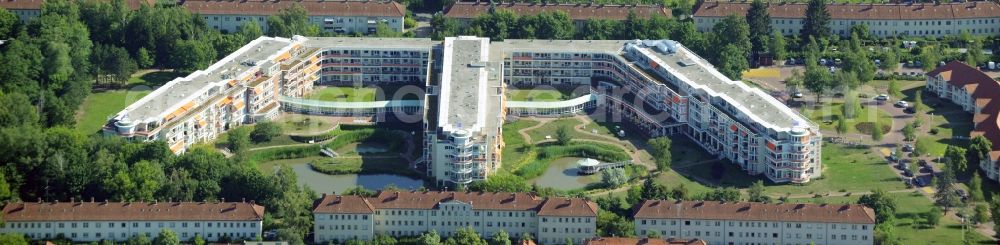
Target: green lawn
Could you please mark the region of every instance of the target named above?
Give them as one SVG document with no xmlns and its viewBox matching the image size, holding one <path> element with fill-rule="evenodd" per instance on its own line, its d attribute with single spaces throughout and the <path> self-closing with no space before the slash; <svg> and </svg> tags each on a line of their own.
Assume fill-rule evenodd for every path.
<svg viewBox="0 0 1000 245">
<path fill-rule="evenodd" d="M 596 130 L 597 134 L 613 137 L 615 137 L 607 128 L 593 122 L 588 119 L 587 122 L 583 122 L 576 118 L 561 118 L 547 123 L 539 128 L 527 131 L 530 138 L 535 142 L 546 140 L 546 136 L 550 136 L 554 141 L 556 138 L 556 131 L 562 127 L 567 127 L 568 130 L 572 139 L 587 139 L 603 141 L 609 140 L 606 138 L 595 136 L 589 133 L 585 133 L 574 130 L 577 125 L 585 124 L 585 127 L 581 129 L 587 132 L 594 132 L 591 130 Z M 618 144 L 617 142 L 607 142 Z"/>
<path fill-rule="evenodd" d="M 294 135 L 308 135 L 326 132 L 335 128 L 338 125 L 334 123 L 327 117 L 296 114 L 286 114 L 275 120 L 282 128 L 283 133 Z"/>
<path fill-rule="evenodd" d="M 818 108 L 808 108 L 801 110 L 802 114 L 818 124 L 822 130 L 836 130 L 837 121 L 843 114 L 842 107 L 843 103 L 838 102 L 825 104 Z M 888 127 L 888 123 L 893 119 L 890 114 L 871 106 L 865 106 L 857 113 L 857 117 L 852 119 L 845 119 L 848 125 L 848 129 L 847 133 L 863 133 L 856 128 L 859 123 L 869 123 L 873 122 L 877 115 L 882 121 L 884 127 Z"/>
<path fill-rule="evenodd" d="M 504 124 L 502 129 L 505 146 L 502 151 L 502 164 L 503 168 L 512 171 L 525 162 L 525 142 L 522 136 L 518 132 L 518 130 L 536 125 L 539 123 L 538 121 L 522 119 Z"/>
<path fill-rule="evenodd" d="M 88 96 L 81 105 L 75 116 L 77 121 L 75 129 L 80 132 L 86 135 L 92 134 L 98 132 L 107 121 L 111 117 L 129 105 L 151 92 L 149 91 L 136 91 L 114 90 L 110 91 L 94 93 Z"/>
<path fill-rule="evenodd" d="M 768 194 L 775 196 L 781 196 L 787 193 L 796 194 L 822 194 L 844 190 L 850 192 L 859 192 L 868 191 L 876 187 L 886 190 L 897 190 L 906 188 L 882 158 L 870 150 L 861 148 L 852 148 L 836 144 L 824 143 L 822 152 L 824 169 L 822 177 L 805 184 L 774 184 L 767 181 L 764 176 L 749 176 L 737 166 L 726 161 L 720 163 L 723 168 L 721 179 L 712 175 L 713 168 L 711 164 L 700 165 L 685 170 L 696 176 L 706 179 L 715 181 L 724 186 L 731 186 L 739 188 L 747 188 L 754 182 L 758 180 L 764 180 Z"/>
<path fill-rule="evenodd" d="M 310 99 L 328 101 L 351 102 L 375 101 L 376 88 L 370 87 L 363 87 L 359 88 L 353 87 L 321 87 L 323 88 L 318 88 L 306 97 Z"/>
<path fill-rule="evenodd" d="M 188 75 L 187 73 L 178 72 L 172 71 L 152 71 L 147 73 L 137 76 L 130 78 L 128 82 L 129 86 L 137 86 L 141 85 L 143 86 L 154 87 L 161 86 L 166 83 L 178 77 L 182 77 Z"/>
<path fill-rule="evenodd" d="M 918 225 L 914 225 L 921 223 L 919 214 L 926 212 L 934 206 L 931 200 L 921 195 L 916 195 L 908 193 L 894 193 L 897 205 L 897 212 L 896 229 L 897 235 L 903 239 L 902 244 L 957 244 L 961 242 L 963 237 L 963 233 L 959 221 L 946 217 L 942 218 L 939 225 L 933 228 L 929 228 Z M 987 237 L 975 233 L 981 244 L 992 244 L 990 243 L 983 243 L 988 241 Z"/>
</svg>

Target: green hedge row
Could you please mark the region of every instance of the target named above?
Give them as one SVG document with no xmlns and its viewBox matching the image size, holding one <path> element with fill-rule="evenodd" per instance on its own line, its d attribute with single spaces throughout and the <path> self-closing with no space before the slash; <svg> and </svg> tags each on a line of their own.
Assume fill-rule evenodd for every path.
<svg viewBox="0 0 1000 245">
<path fill-rule="evenodd" d="M 312 140 L 316 142 L 324 141 L 335 137 L 341 134 L 357 130 L 374 129 L 374 125 L 340 125 L 336 127 L 338 128 L 323 133 L 308 135 L 290 135 L 290 138 L 296 141 L 301 142 L 308 142 Z"/>
<path fill-rule="evenodd" d="M 418 178 L 423 177 L 410 169 L 406 160 L 398 157 L 379 158 L 375 159 L 360 157 L 355 158 L 325 158 L 312 161 L 308 165 L 315 171 L 331 175 L 352 174 L 394 174 Z"/>
<path fill-rule="evenodd" d="M 361 142 L 379 142 L 387 145 L 387 151 L 398 151 L 403 146 L 404 140 L 407 136 L 405 132 L 396 130 L 377 129 L 371 128 L 365 128 L 367 129 L 362 129 L 347 131 L 339 135 L 325 146 L 331 149 L 336 149 L 352 143 Z"/>
<path fill-rule="evenodd" d="M 302 158 L 312 156 L 320 156 L 320 145 L 309 145 L 306 146 L 281 147 L 261 150 L 253 151 L 249 158 L 250 161 L 258 162 L 262 162 L 285 159 Z"/>
</svg>

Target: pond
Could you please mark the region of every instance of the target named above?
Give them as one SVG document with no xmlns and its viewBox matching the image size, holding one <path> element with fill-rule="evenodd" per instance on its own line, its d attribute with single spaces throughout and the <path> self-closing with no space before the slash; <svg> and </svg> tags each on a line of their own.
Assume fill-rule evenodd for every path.
<svg viewBox="0 0 1000 245">
<path fill-rule="evenodd" d="M 587 175 L 582 175 L 578 173 L 577 162 L 584 158 L 570 157 L 565 157 L 557 159 L 550 163 L 548 168 L 544 174 L 537 178 L 533 179 L 534 183 L 542 187 L 549 187 L 560 190 L 570 190 L 583 188 L 592 183 L 597 183 L 601 181 L 601 174 Z"/>
<path fill-rule="evenodd" d="M 370 190 L 379 190 L 390 184 L 403 189 L 416 189 L 423 186 L 423 181 L 403 176 L 390 174 L 369 174 L 359 175 L 355 174 L 343 175 L 329 175 L 315 171 L 306 163 L 296 163 L 284 165 L 292 167 L 298 178 L 299 184 L 305 185 L 319 193 L 341 193 L 356 186 L 361 186 Z"/>
</svg>

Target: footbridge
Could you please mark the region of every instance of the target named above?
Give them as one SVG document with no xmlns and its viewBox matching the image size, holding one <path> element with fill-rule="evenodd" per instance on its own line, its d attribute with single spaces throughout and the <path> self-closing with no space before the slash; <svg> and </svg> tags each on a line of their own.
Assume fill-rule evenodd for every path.
<svg viewBox="0 0 1000 245">
<path fill-rule="evenodd" d="M 378 116 L 390 113 L 394 113 L 412 115 L 423 113 L 423 100 L 397 100 L 375 101 L 352 102 L 338 101 L 326 101 L 298 98 L 285 96 L 281 96 L 278 100 L 283 111 L 314 115 L 353 116 L 361 117 L 364 116 Z"/>
<path fill-rule="evenodd" d="M 509 114 L 515 116 L 562 116 L 576 114 L 588 109 L 596 107 L 599 103 L 603 96 L 599 94 L 592 93 L 568 100 L 560 101 L 507 101 L 506 106 Z"/>
</svg>

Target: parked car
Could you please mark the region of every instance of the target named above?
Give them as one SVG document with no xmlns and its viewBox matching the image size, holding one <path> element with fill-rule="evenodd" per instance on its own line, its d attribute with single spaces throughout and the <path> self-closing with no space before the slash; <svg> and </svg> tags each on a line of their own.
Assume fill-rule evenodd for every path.
<svg viewBox="0 0 1000 245">
<path fill-rule="evenodd" d="M 886 94 L 879 94 L 873 99 L 880 101 L 885 101 L 889 99 L 888 95 Z"/>
<path fill-rule="evenodd" d="M 897 107 L 904 108 L 909 106 L 908 102 L 904 101 L 900 100 L 902 101 L 895 102 L 897 103 L 893 104 Z"/>
<path fill-rule="evenodd" d="M 922 159 L 918 161 L 918 164 L 923 167 L 929 166 L 927 165 L 929 164 L 926 160 Z"/>
<path fill-rule="evenodd" d="M 793 94 L 792 92 L 792 97 L 795 98 L 802 98 L 803 96 L 804 95 L 800 92 L 794 92 Z"/>
<path fill-rule="evenodd" d="M 916 113 L 915 108 L 911 106 L 912 107 L 906 107 L 904 110 L 905 113 L 911 114 Z"/>
<path fill-rule="evenodd" d="M 911 144 L 906 144 L 902 147 L 902 151 L 906 152 L 910 152 L 914 150 L 914 146 Z"/>
<path fill-rule="evenodd" d="M 903 175 L 907 177 L 913 177 L 913 174 L 911 170 L 907 168 L 903 170 Z"/>
<path fill-rule="evenodd" d="M 926 181 L 922 178 L 918 178 L 920 177 L 916 178 L 915 177 L 915 182 L 916 186 L 921 187 L 923 187 L 927 185 Z"/>
</svg>

